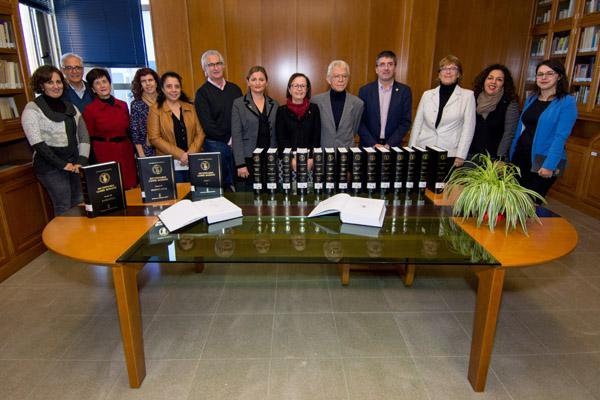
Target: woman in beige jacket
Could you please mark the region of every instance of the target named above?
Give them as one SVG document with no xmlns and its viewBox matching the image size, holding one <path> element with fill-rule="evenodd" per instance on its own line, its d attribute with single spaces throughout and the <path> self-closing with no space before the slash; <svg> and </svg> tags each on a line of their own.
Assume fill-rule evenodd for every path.
<svg viewBox="0 0 600 400">
<path fill-rule="evenodd" d="M 157 99 L 156 104 L 151 107 L 148 117 L 148 138 L 157 151 L 157 155 L 172 155 L 175 160 L 176 178 L 177 182 L 189 181 L 188 154 L 199 152 L 204 141 L 205 135 L 197 117 L 194 107 L 185 93 L 181 89 L 181 76 L 174 72 L 167 72 L 161 76 L 162 90 Z"/>
</svg>

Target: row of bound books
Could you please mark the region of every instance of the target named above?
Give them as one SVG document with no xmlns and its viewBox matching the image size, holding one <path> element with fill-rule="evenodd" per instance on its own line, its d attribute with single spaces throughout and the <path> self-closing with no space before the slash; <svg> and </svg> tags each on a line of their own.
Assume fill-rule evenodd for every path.
<svg viewBox="0 0 600 400">
<path fill-rule="evenodd" d="M 276 148 L 256 148 L 253 153 L 253 189 L 258 194 L 266 190 L 272 192 L 279 190 L 290 191 L 294 179 L 299 193 L 305 193 L 310 189 L 317 193 L 323 191 L 330 193 L 351 191 L 355 193 L 379 191 L 383 192 L 404 190 L 425 192 L 426 187 L 439 194 L 444 188 L 444 181 L 449 170 L 448 155 L 447 151 L 436 146 L 425 148 L 415 146 L 411 147 L 393 147 L 389 149 L 384 147 L 318 148 L 310 149 L 300 148 L 294 153 L 291 148 L 286 148 L 280 154 Z M 296 174 L 292 174 L 292 161 L 295 156 Z M 308 168 L 312 162 L 312 171 Z"/>
</svg>

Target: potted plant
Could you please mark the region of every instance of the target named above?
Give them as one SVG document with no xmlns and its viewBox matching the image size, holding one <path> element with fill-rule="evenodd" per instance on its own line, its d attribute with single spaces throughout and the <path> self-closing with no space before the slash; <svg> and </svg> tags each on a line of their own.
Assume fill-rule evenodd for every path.
<svg viewBox="0 0 600 400">
<path fill-rule="evenodd" d="M 492 231 L 499 221 L 504 219 L 506 233 L 520 225 L 523 231 L 527 236 L 527 220 L 530 218 L 542 224 L 536 213 L 535 199 L 545 202 L 544 198 L 537 193 L 520 185 L 517 178 L 521 173 L 517 166 L 498 160 L 492 160 L 489 154 L 478 154 L 470 161 L 466 161 L 464 166 L 453 170 L 448 179 L 446 190 L 450 197 L 454 191 L 460 190 L 453 206 L 453 215 L 468 218 L 475 218 L 478 228 L 485 221 Z"/>
</svg>

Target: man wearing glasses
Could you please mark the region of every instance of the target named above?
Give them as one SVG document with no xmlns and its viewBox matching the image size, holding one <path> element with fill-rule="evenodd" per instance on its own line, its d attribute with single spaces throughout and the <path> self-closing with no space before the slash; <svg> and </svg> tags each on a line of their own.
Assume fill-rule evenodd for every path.
<svg viewBox="0 0 600 400">
<path fill-rule="evenodd" d="M 321 121 L 321 147 L 351 147 L 355 145 L 354 136 L 358 131 L 364 105 L 362 100 L 346 91 L 350 76 L 350 71 L 349 66 L 345 61 L 339 60 L 334 60 L 329 65 L 327 71 L 327 81 L 330 86 L 330 90 L 313 97 L 311 101 L 319 106 Z"/>
<path fill-rule="evenodd" d="M 79 55 L 72 53 L 66 53 L 61 58 L 61 69 L 68 83 L 68 84 L 64 92 L 65 99 L 69 101 L 73 104 L 83 113 L 85 107 L 93 101 L 94 95 L 90 87 L 83 79 L 83 60 Z"/>
<path fill-rule="evenodd" d="M 233 101 L 243 95 L 241 90 L 236 84 L 226 81 L 224 77 L 225 64 L 222 56 L 217 50 L 208 50 L 201 57 L 201 65 L 208 80 L 197 90 L 195 98 L 195 106 L 198 117 L 206 135 L 204 142 L 204 152 L 219 152 L 221 156 L 221 169 L 223 173 L 223 183 L 226 190 L 234 190 L 233 181 L 233 173 L 234 167 L 231 147 L 231 125 Z"/>
<path fill-rule="evenodd" d="M 411 90 L 408 86 L 395 81 L 395 70 L 397 63 L 397 58 L 394 52 L 387 50 L 377 54 L 375 69 L 378 79 L 360 88 L 358 97 L 364 101 L 365 106 L 359 130 L 360 142 L 361 146 L 369 147 L 387 146 L 401 146 L 404 137 L 410 128 L 411 124 L 412 100 Z"/>
</svg>

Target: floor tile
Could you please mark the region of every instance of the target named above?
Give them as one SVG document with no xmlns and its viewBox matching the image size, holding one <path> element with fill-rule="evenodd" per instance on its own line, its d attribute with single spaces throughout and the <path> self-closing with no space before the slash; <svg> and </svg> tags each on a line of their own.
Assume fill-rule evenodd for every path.
<svg viewBox="0 0 600 400">
<path fill-rule="evenodd" d="M 212 316 L 185 316 L 157 315 L 152 320 L 144 333 L 144 344 L 146 357 L 152 359 L 199 359 L 202 353 L 207 338 Z"/>
<path fill-rule="evenodd" d="M 246 282 L 228 281 L 225 285 L 224 290 L 216 311 L 218 313 L 238 313 L 242 314 L 265 313 L 273 313 L 275 300 L 275 282 L 256 281 Z"/>
<path fill-rule="evenodd" d="M 24 399 L 34 390 L 36 386 L 50 371 L 54 361 L 36 360 L 0 360 L 0 388 L 0 397 L 4 400 L 19 400 Z"/>
<path fill-rule="evenodd" d="M 398 399 L 424 400 L 428 398 L 422 378 L 411 358 L 344 358 L 344 364 L 351 400 L 376 400 L 389 398 Z"/>
<path fill-rule="evenodd" d="M 434 284 L 437 291 L 444 300 L 448 308 L 453 311 L 472 311 L 475 309 L 476 297 L 476 285 L 474 289 L 472 283 L 462 278 L 450 278 L 446 279 L 435 279 Z"/>
<path fill-rule="evenodd" d="M 292 399 L 297 400 L 326 400 L 347 399 L 342 361 L 341 359 L 322 360 L 316 359 L 272 359 L 269 390 L 269 399 L 278 400 Z"/>
<path fill-rule="evenodd" d="M 273 321 L 273 314 L 237 314 L 233 315 L 217 314 L 214 317 L 207 342 L 202 357 L 203 359 L 220 358 L 247 358 L 270 357 Z"/>
<path fill-rule="evenodd" d="M 411 287 L 406 287 L 400 279 L 395 280 L 386 280 L 382 282 L 382 290 L 391 310 L 396 311 L 447 311 L 448 307 L 442 296 L 437 291 L 435 283 L 432 279 L 422 279 L 416 280 Z"/>
<path fill-rule="evenodd" d="M 342 350 L 343 357 L 359 357 L 372 356 L 376 357 L 389 356 L 409 356 L 407 345 L 391 313 L 335 313 L 335 322 Z"/>
<path fill-rule="evenodd" d="M 566 399 L 573 400 L 593 400 L 594 398 L 586 389 L 561 368 L 555 357 L 551 356 L 539 355 L 535 356 L 496 356 L 492 362 L 492 367 L 496 374 L 513 398 L 518 399 L 562 400 Z"/>
<path fill-rule="evenodd" d="M 379 280 L 375 279 L 359 279 L 351 278 L 349 285 L 345 286 L 340 285 L 334 281 L 330 283 L 330 290 L 332 298 L 334 312 L 373 312 L 390 311 L 390 307 L 382 289 Z"/>
<path fill-rule="evenodd" d="M 319 281 L 301 280 L 289 280 L 287 281 L 278 281 L 276 293 L 276 312 L 280 313 L 301 312 L 332 312 L 332 307 L 331 298 L 327 282 L 323 280 Z"/>
<path fill-rule="evenodd" d="M 191 390 L 194 376 L 199 361 L 183 360 L 147 360 L 147 374 L 140 388 L 134 389 L 129 387 L 127 375 L 125 371 L 121 374 L 106 399 L 107 400 L 161 400 L 165 399 L 174 400 L 186 400 Z"/>
<path fill-rule="evenodd" d="M 460 355 L 468 355 L 470 350 L 470 342 L 469 337 L 454 317 L 452 313 L 443 313 L 433 312 L 431 313 L 399 313 L 395 314 L 395 318 L 403 337 L 404 337 L 411 355 L 416 356 L 437 356 Z"/>
<path fill-rule="evenodd" d="M 268 392 L 269 359 L 261 360 L 200 360 L 188 399 L 219 400 L 263 400 L 267 398 Z"/>
<path fill-rule="evenodd" d="M 314 314 L 279 314 L 275 316 L 272 357 L 276 357 L 317 358 L 340 357 L 341 353 L 335 324 L 333 314 Z"/>
<path fill-rule="evenodd" d="M 192 285 L 184 285 L 172 286 L 164 288 L 165 296 L 157 310 L 157 314 L 162 315 L 194 315 L 210 313 L 214 312 L 222 292 L 222 284 L 205 283 Z"/>
<path fill-rule="evenodd" d="M 568 354 L 556 356 L 560 363 L 560 367 L 572 377 L 585 389 L 596 398 L 600 398 L 600 353 L 585 353 L 581 354 Z"/>
</svg>

